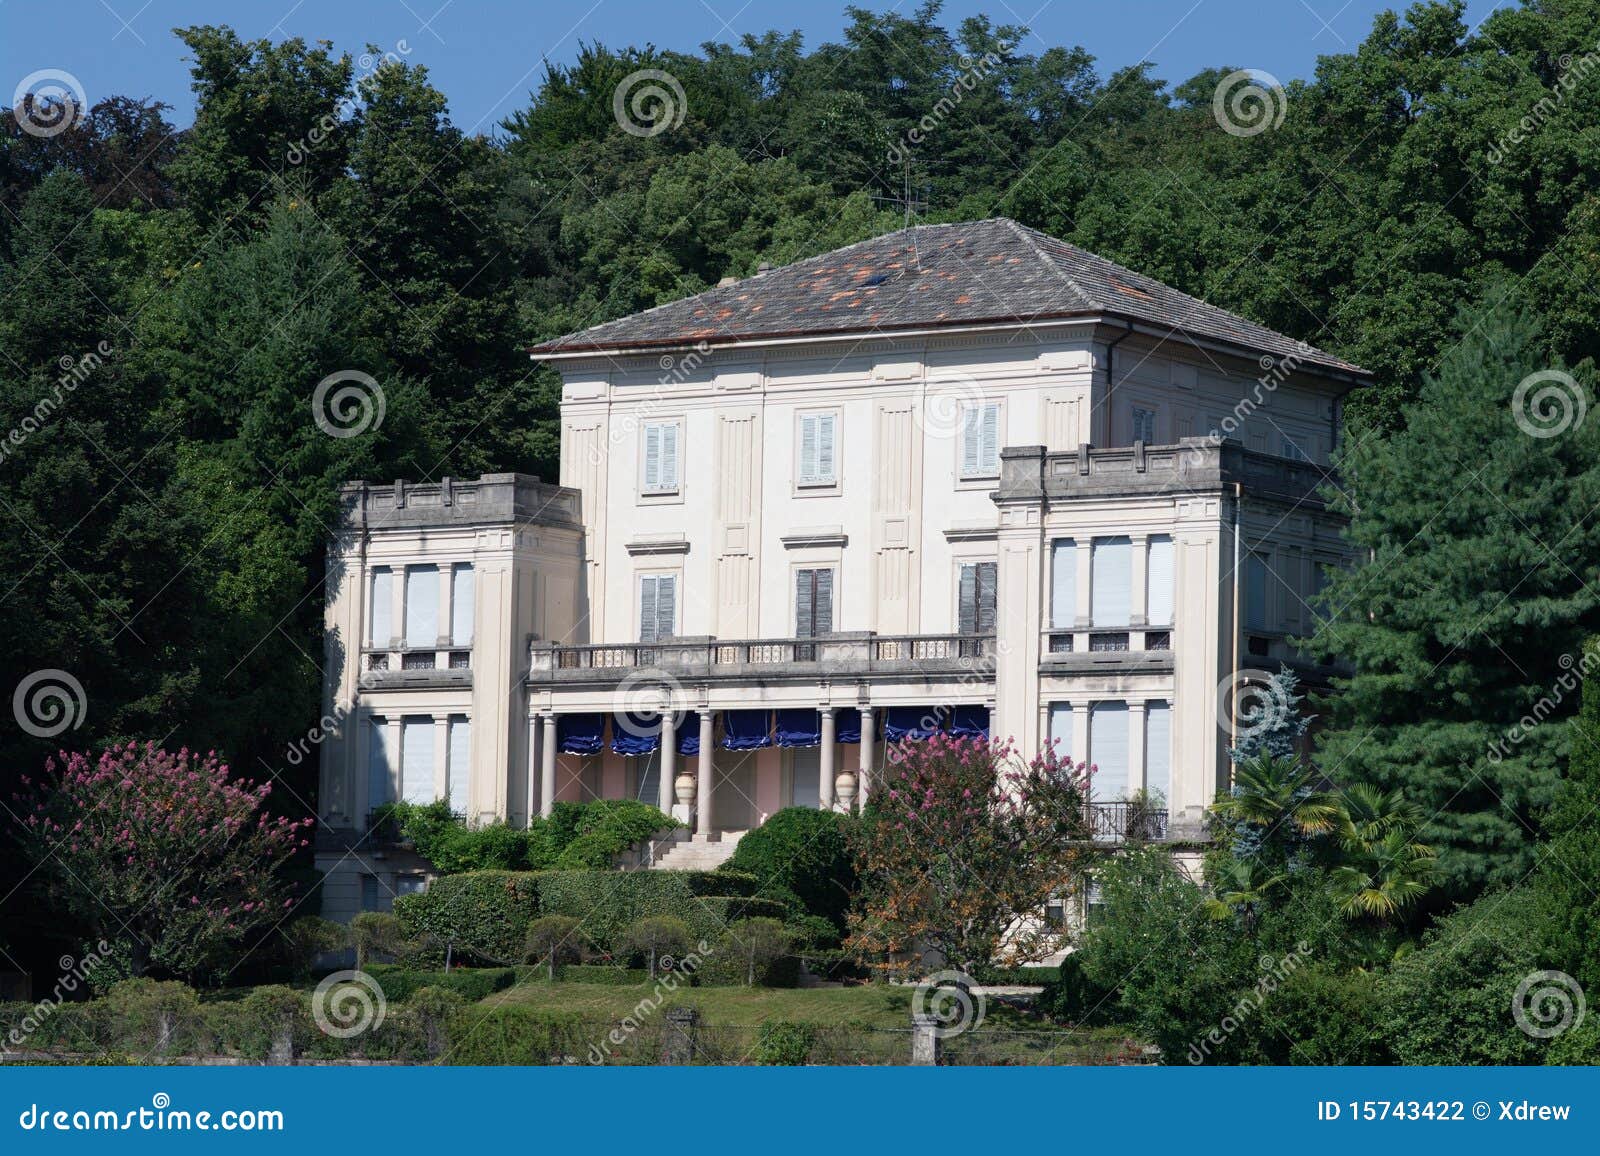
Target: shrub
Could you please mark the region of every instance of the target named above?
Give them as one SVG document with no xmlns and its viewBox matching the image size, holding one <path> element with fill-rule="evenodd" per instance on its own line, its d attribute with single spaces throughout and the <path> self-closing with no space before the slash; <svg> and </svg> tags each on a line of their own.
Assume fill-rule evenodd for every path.
<svg viewBox="0 0 1600 1156">
<path fill-rule="evenodd" d="M 1065 957 L 1057 969 L 1055 979 L 1047 980 L 1036 1005 L 1041 1013 L 1058 1023 L 1074 1026 L 1096 1026 L 1118 1022 L 1126 1018 L 1115 989 L 1090 980 L 1085 973 L 1081 956 L 1075 953 Z"/>
<path fill-rule="evenodd" d="M 363 968 L 377 955 L 395 957 L 403 953 L 406 937 L 404 927 L 397 916 L 380 912 L 361 912 L 354 917 L 350 926 L 350 939 L 355 949 L 357 969 Z"/>
<path fill-rule="evenodd" d="M 525 959 L 531 963 L 544 962 L 549 980 L 555 980 L 555 969 L 560 965 L 579 962 L 583 954 L 583 942 L 579 935 L 581 920 L 569 915 L 550 915 L 534 920 L 529 926 L 525 944 Z"/>
<path fill-rule="evenodd" d="M 409 1012 L 421 1033 L 424 1047 L 429 1058 L 442 1056 L 453 1036 L 463 1040 L 470 1038 L 470 1031 L 451 1030 L 458 1026 L 466 1001 L 462 995 L 449 987 L 437 986 L 424 986 L 415 991 L 410 1001 Z"/>
<path fill-rule="evenodd" d="M 792 895 L 804 913 L 826 919 L 842 932 L 857 883 L 855 864 L 846 839 L 847 816 L 803 807 L 790 807 L 778 811 L 759 827 L 742 837 L 726 866 L 755 876 L 762 896 L 785 899 Z"/>
<path fill-rule="evenodd" d="M 762 1023 L 754 1056 L 758 1064 L 772 1066 L 798 1066 L 806 1064 L 815 1043 L 816 1031 L 814 1025 L 781 1020 L 773 1020 Z"/>
<path fill-rule="evenodd" d="M 757 917 L 742 920 L 732 925 L 720 939 L 716 948 L 716 970 L 720 975 L 730 964 L 739 981 L 747 986 L 792 987 L 798 982 L 798 958 L 790 954 L 792 947 L 792 937 L 782 923 L 776 919 Z"/>
<path fill-rule="evenodd" d="M 672 915 L 687 924 L 693 941 L 714 942 L 733 921 L 753 916 L 783 917 L 788 909 L 770 901 L 728 895 L 713 889 L 748 877 L 715 872 L 650 871 L 623 872 L 555 871 L 538 874 L 539 906 L 543 914 L 566 914 L 580 919 L 596 944 L 608 948 L 615 944 L 624 930 L 643 917 Z"/>
<path fill-rule="evenodd" d="M 475 1003 L 498 991 L 506 990 L 515 984 L 518 975 L 513 968 L 492 968 L 486 969 L 456 968 L 447 972 L 411 969 L 392 965 L 375 965 L 367 969 L 367 974 L 378 983 L 387 1001 L 398 1003 L 409 1001 L 418 992 L 426 988 L 449 991 L 467 1002 Z"/>
<path fill-rule="evenodd" d="M 487 871 L 440 877 L 423 893 L 398 897 L 394 910 L 408 936 L 425 936 L 488 962 L 507 965 L 522 959 L 529 924 L 539 915 L 539 874 Z"/>
<path fill-rule="evenodd" d="M 831 920 L 811 914 L 791 915 L 786 922 L 797 948 L 809 951 L 830 950 L 838 947 L 842 938 L 840 930 Z"/>
<path fill-rule="evenodd" d="M 207 1036 L 197 997 L 193 990 L 179 982 L 135 978 L 114 984 L 106 997 L 105 1009 L 109 1014 L 111 1039 L 129 1043 L 134 1048 L 152 1053 L 188 1053 L 206 1050 Z"/>
<path fill-rule="evenodd" d="M 389 804 L 381 813 L 397 823 L 403 836 L 443 875 L 489 870 L 522 871 L 553 869 L 609 869 L 618 854 L 658 831 L 678 825 L 673 819 L 647 804 L 633 800 L 600 800 L 587 803 L 557 803 L 550 817 L 533 820 L 525 829 L 512 828 L 503 822 L 474 827 L 450 812 L 447 801 L 423 805 L 399 803 Z"/>
<path fill-rule="evenodd" d="M 681 825 L 654 807 L 634 799 L 591 801 L 578 817 L 575 837 L 558 852 L 550 865 L 556 869 L 608 869 L 618 854 L 661 830 Z"/>
<path fill-rule="evenodd" d="M 691 948 L 692 941 L 690 929 L 683 920 L 669 915 L 658 915 L 644 918 L 629 926 L 619 937 L 613 948 L 616 954 L 645 959 L 648 976 L 653 979 L 656 975 L 657 963 L 661 958 L 675 955 L 680 957 Z"/>
<path fill-rule="evenodd" d="M 443 1058 L 446 1064 L 471 1066 L 494 1065 L 549 1065 L 589 1061 L 600 1027 L 574 1014 L 543 1011 L 515 1005 L 503 1005 L 498 1007 L 471 1011 L 471 1031 L 456 1031 Z"/>
<path fill-rule="evenodd" d="M 298 980 L 310 976 L 318 956 L 343 949 L 352 943 L 352 928 L 317 916 L 302 916 L 289 924 L 282 930 L 291 969 Z"/>
<path fill-rule="evenodd" d="M 287 986 L 271 985 L 253 989 L 244 999 L 217 1006 L 212 1022 L 213 1032 L 221 1051 L 259 1061 L 268 1059 L 283 1035 L 296 1050 L 304 1046 L 311 1027 L 306 998 Z"/>
<path fill-rule="evenodd" d="M 1394 1063 L 1387 1041 L 1390 1026 L 1383 1020 L 1376 973 L 1361 971 L 1340 972 L 1320 964 L 1310 964 L 1291 973 L 1283 984 L 1263 1003 L 1257 1020 L 1246 1025 L 1254 1052 L 1249 1062 L 1285 1065 L 1373 1065 Z"/>
</svg>

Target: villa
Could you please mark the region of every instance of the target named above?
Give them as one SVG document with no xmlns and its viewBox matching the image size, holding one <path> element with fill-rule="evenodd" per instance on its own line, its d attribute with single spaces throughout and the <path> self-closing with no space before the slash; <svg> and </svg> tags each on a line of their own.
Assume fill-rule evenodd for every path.
<svg viewBox="0 0 1600 1156">
<path fill-rule="evenodd" d="M 1072 760 L 1093 762 L 1096 829 L 1107 838 L 1198 840 L 1205 807 L 1227 786 L 1239 691 L 1287 663 L 1314 687 L 1331 673 L 1294 651 L 1325 569 L 1344 561 L 1343 519 L 1323 502 L 1346 393 L 1370 381 L 1365 370 L 1007 219 L 904 229 L 544 343 L 530 352 L 562 375 L 560 485 L 521 475 L 347 486 L 329 565 L 325 713 L 338 722 L 322 751 L 319 856 L 326 914 L 341 919 L 424 885 L 429 867 L 370 821 L 383 802 L 444 800 L 471 821 L 525 823 L 561 800 L 632 797 L 655 803 L 688 827 L 653 865 L 704 866 L 721 862 L 744 833 L 785 806 L 852 808 L 880 788 L 888 744 L 940 730 L 1010 739 L 1025 753 L 1053 740 Z"/>
</svg>

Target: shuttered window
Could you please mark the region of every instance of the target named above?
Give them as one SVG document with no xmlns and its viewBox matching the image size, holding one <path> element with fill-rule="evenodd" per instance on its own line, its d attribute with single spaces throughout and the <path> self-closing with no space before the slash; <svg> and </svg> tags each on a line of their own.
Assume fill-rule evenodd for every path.
<svg viewBox="0 0 1600 1156">
<path fill-rule="evenodd" d="M 676 575 L 646 575 L 640 579 L 640 626 L 639 641 L 650 643 L 674 637 L 676 633 Z"/>
<path fill-rule="evenodd" d="M 821 747 L 793 748 L 790 752 L 791 765 L 790 798 L 789 802 L 791 806 L 819 809 L 821 805 L 820 784 Z"/>
<path fill-rule="evenodd" d="M 1092 549 L 1092 567 L 1091 612 L 1094 626 L 1100 627 L 1128 625 L 1131 612 L 1131 578 L 1132 556 L 1131 541 L 1127 536 L 1095 539 Z"/>
<path fill-rule="evenodd" d="M 439 640 L 439 570 L 437 566 L 409 566 L 406 571 L 405 602 L 405 645 L 409 647 L 435 647 Z"/>
<path fill-rule="evenodd" d="M 833 599 L 834 571 L 830 569 L 801 569 L 796 571 L 795 625 L 796 637 L 806 638 L 830 634 L 833 630 Z"/>
<path fill-rule="evenodd" d="M 967 405 L 963 411 L 961 438 L 961 477 L 966 478 L 978 478 L 996 476 L 999 471 L 999 426 L 1000 406 L 997 401 Z"/>
<path fill-rule="evenodd" d="M 1170 536 L 1158 535 L 1149 539 L 1147 555 L 1147 622 L 1152 625 L 1170 625 L 1172 621 L 1174 597 L 1174 545 Z"/>
<path fill-rule="evenodd" d="M 374 717 L 369 722 L 368 799 L 369 810 L 378 808 L 392 800 L 390 765 L 392 753 L 388 749 L 387 719 Z"/>
<path fill-rule="evenodd" d="M 635 756 L 630 760 L 633 765 L 634 787 L 632 796 L 635 800 L 656 807 L 659 803 L 661 760 L 660 747 L 647 755 Z"/>
<path fill-rule="evenodd" d="M 1077 595 L 1077 543 L 1071 539 L 1059 539 L 1054 541 L 1052 549 L 1051 598 L 1051 625 L 1056 628 L 1069 629 L 1075 624 Z"/>
<path fill-rule="evenodd" d="M 644 425 L 644 490 L 648 493 L 670 493 L 679 490 L 680 466 L 680 428 L 677 422 L 651 422 Z"/>
<path fill-rule="evenodd" d="M 1135 405 L 1131 411 L 1131 441 L 1141 441 L 1148 445 L 1154 444 L 1156 440 L 1156 410 Z"/>
<path fill-rule="evenodd" d="M 960 565 L 959 585 L 958 632 L 965 635 L 993 633 L 995 627 L 997 562 L 980 562 Z"/>
<path fill-rule="evenodd" d="M 1095 768 L 1091 789 L 1092 798 L 1098 801 L 1110 801 L 1125 798 L 1129 784 L 1129 714 L 1126 703 L 1109 702 L 1093 704 L 1090 714 L 1089 761 Z"/>
<path fill-rule="evenodd" d="M 449 734 L 447 776 L 447 794 L 450 810 L 457 814 L 465 814 L 468 803 L 468 789 L 470 769 L 470 719 L 464 715 L 451 715 L 449 722 Z"/>
<path fill-rule="evenodd" d="M 451 598 L 451 636 L 453 644 L 460 646 L 470 645 L 473 639 L 473 629 L 475 606 L 474 570 L 471 564 L 458 564 L 453 568 Z"/>
<path fill-rule="evenodd" d="M 401 750 L 401 800 L 407 803 L 424 804 L 433 802 L 435 798 L 434 761 L 434 722 L 432 717 L 406 717 L 402 723 Z"/>
<path fill-rule="evenodd" d="M 1069 703 L 1053 703 L 1049 709 L 1049 737 L 1054 744 L 1054 748 L 1058 761 L 1064 763 L 1071 761 L 1073 746 L 1073 710 Z"/>
<path fill-rule="evenodd" d="M 836 481 L 836 415 L 832 413 L 800 415 L 800 454 L 799 485 L 833 485 Z"/>
<path fill-rule="evenodd" d="M 1267 629 L 1268 581 L 1269 570 L 1266 559 L 1263 555 L 1251 552 L 1246 559 L 1245 588 L 1245 615 L 1247 628 Z"/>
<path fill-rule="evenodd" d="M 1146 770 L 1145 783 L 1147 791 L 1154 795 L 1158 794 L 1163 801 L 1170 800 L 1171 737 L 1171 715 L 1170 704 L 1164 701 L 1148 702 L 1146 709 Z"/>
<path fill-rule="evenodd" d="M 388 646 L 392 640 L 393 572 L 389 567 L 380 567 L 373 570 L 371 578 L 370 625 L 369 636 L 374 645 L 382 647 Z"/>
</svg>

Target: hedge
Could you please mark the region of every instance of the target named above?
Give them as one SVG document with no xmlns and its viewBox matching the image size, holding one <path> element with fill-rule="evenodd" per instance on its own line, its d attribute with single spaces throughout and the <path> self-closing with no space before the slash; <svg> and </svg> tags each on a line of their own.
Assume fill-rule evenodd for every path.
<svg viewBox="0 0 1600 1156">
<path fill-rule="evenodd" d="M 682 825 L 648 804 L 633 800 L 599 800 L 587 803 L 556 803 L 551 817 L 534 819 L 528 826 L 514 828 L 502 822 L 479 826 L 470 825 L 451 813 L 447 802 L 419 804 L 391 803 L 380 810 L 383 817 L 394 820 L 402 835 L 443 875 L 489 870 L 610 869 L 617 855 L 659 831 Z"/>
<path fill-rule="evenodd" d="M 386 999 L 392 1002 L 403 1002 L 422 988 L 431 987 L 453 992 L 469 1003 L 475 1003 L 498 991 L 504 990 L 516 984 L 517 974 L 513 968 L 478 969 L 458 968 L 446 972 L 409 969 L 398 965 L 369 965 L 365 970 L 379 985 Z"/>
<path fill-rule="evenodd" d="M 521 961 L 528 924 L 540 915 L 538 885 L 539 873 L 486 871 L 444 876 L 434 881 L 425 892 L 398 897 L 393 907 L 408 935 L 426 935 L 495 964 L 509 964 Z"/>
<path fill-rule="evenodd" d="M 742 837 L 727 864 L 728 868 L 750 873 L 758 879 L 762 895 L 790 901 L 798 912 L 828 920 L 840 933 L 845 929 L 845 918 L 858 882 L 855 863 L 846 839 L 847 815 L 803 807 L 791 807 L 777 811 L 766 822 Z"/>
<path fill-rule="evenodd" d="M 558 982 L 589 984 L 607 986 L 640 986 L 646 984 L 650 978 L 647 970 L 642 968 L 625 968 L 602 964 L 592 965 L 564 965 L 556 970 Z"/>
</svg>

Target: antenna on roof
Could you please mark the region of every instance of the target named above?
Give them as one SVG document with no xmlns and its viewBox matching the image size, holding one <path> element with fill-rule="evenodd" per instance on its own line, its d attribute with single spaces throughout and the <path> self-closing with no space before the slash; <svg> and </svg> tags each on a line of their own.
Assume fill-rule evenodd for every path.
<svg viewBox="0 0 1600 1156">
<path fill-rule="evenodd" d="M 915 232 L 916 216 L 927 211 L 929 207 L 928 197 L 931 192 L 931 186 L 925 184 L 920 187 L 914 187 L 912 179 L 912 160 L 909 151 L 902 154 L 902 187 L 900 193 L 894 196 L 874 195 L 873 200 L 882 205 L 895 207 L 903 213 L 903 228 L 910 231 L 917 265 L 920 269 L 919 243 Z"/>
</svg>

